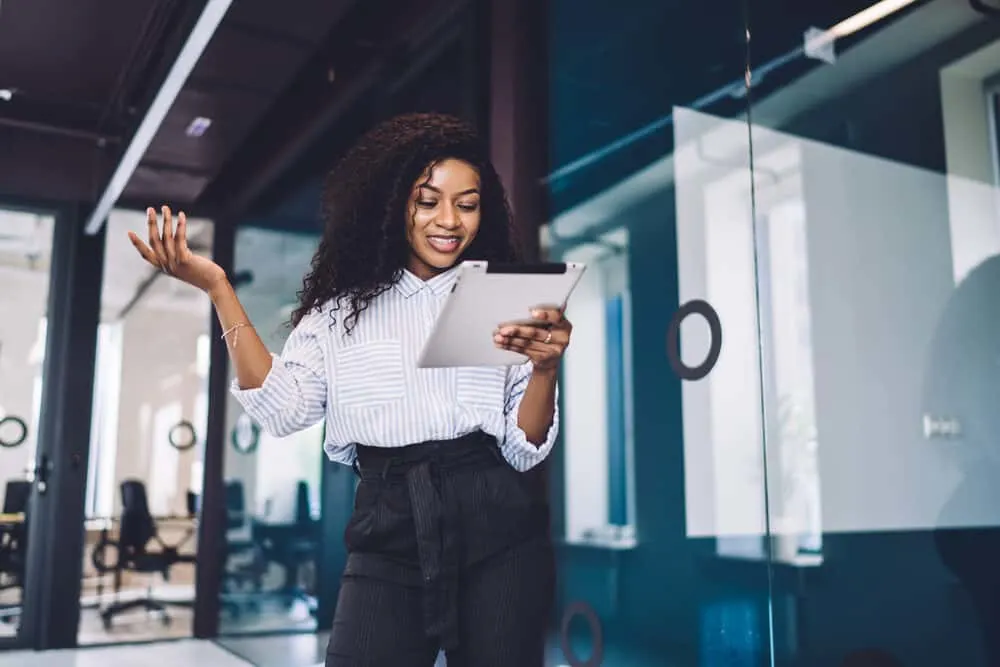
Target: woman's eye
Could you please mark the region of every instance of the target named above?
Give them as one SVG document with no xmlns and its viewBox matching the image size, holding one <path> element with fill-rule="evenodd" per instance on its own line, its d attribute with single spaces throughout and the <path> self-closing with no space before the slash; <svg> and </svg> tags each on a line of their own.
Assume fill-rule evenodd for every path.
<svg viewBox="0 0 1000 667">
<path fill-rule="evenodd" d="M 437 202 L 429 200 L 417 200 L 417 206 L 428 209 L 436 206 Z"/>
<path fill-rule="evenodd" d="M 478 208 L 478 203 L 462 203 L 464 204 L 459 204 L 459 208 L 466 212 L 475 212 Z"/>
</svg>

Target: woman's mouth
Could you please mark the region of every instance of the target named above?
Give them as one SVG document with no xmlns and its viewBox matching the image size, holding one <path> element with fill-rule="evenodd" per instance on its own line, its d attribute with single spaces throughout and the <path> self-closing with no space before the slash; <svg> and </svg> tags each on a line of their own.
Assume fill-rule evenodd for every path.
<svg viewBox="0 0 1000 667">
<path fill-rule="evenodd" d="M 454 253 L 459 248 L 460 242 L 460 238 L 455 236 L 428 236 L 427 239 L 432 248 L 438 252 L 447 254 Z"/>
</svg>

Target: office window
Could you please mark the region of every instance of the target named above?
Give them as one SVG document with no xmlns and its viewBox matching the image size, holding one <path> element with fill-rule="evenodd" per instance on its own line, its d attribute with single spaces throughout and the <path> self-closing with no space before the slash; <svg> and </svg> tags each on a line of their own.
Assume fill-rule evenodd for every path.
<svg viewBox="0 0 1000 667">
<path fill-rule="evenodd" d="M 104 322 L 99 325 L 95 373 L 88 478 L 85 509 L 88 516 L 104 518 L 112 516 L 114 508 L 116 489 L 115 469 L 117 453 L 122 364 L 122 343 L 123 327 L 121 321 Z"/>
<path fill-rule="evenodd" d="M 587 263 L 588 268 L 568 305 L 568 312 L 575 325 L 573 343 L 564 359 L 562 388 L 563 434 L 565 443 L 566 537 L 568 542 L 620 548 L 635 545 L 633 489 L 631 313 L 628 274 L 628 237 L 626 229 L 618 229 L 595 240 L 564 249 L 557 253 L 563 260 Z"/>
</svg>

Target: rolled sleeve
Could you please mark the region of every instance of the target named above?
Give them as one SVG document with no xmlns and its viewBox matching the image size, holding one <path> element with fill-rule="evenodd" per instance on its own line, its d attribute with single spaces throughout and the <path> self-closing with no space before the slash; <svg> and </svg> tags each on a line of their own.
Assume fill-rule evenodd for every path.
<svg viewBox="0 0 1000 667">
<path fill-rule="evenodd" d="M 247 413 L 268 434 L 278 437 L 286 436 L 316 424 L 325 416 L 328 390 L 323 349 L 316 331 L 322 321 L 318 313 L 307 316 L 292 332 L 280 355 L 272 355 L 272 366 L 261 387 L 241 389 L 235 378 L 231 385 L 231 392 Z"/>
<path fill-rule="evenodd" d="M 523 472 L 531 469 L 543 461 L 550 453 L 558 436 L 559 428 L 559 395 L 558 384 L 556 389 L 553 419 L 543 443 L 539 447 L 529 441 L 527 436 L 518 424 L 518 413 L 532 370 L 532 366 L 530 362 L 511 368 L 507 382 L 505 412 L 506 427 L 504 441 L 501 446 L 501 451 L 508 462 L 517 470 Z"/>
</svg>

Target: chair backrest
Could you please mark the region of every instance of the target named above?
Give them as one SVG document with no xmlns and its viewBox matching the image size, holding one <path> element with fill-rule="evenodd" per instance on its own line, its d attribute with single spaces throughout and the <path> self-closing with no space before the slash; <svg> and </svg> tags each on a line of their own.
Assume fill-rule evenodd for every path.
<svg viewBox="0 0 1000 667">
<path fill-rule="evenodd" d="M 136 480 L 125 480 L 120 485 L 122 505 L 121 523 L 119 533 L 120 546 L 127 553 L 135 555 L 144 553 L 147 544 L 157 533 L 156 525 L 148 506 L 146 490 L 143 482 Z"/>
<path fill-rule="evenodd" d="M 190 490 L 186 492 L 186 509 L 190 517 L 193 517 L 197 515 L 200 509 L 200 496 L 194 492 Z"/>
<path fill-rule="evenodd" d="M 296 498 L 295 521 L 297 525 L 310 525 L 312 520 L 311 503 L 308 483 L 300 480 L 297 485 Z"/>
<path fill-rule="evenodd" d="M 235 529 L 242 528 L 246 521 L 246 507 L 243 482 L 239 480 L 228 480 L 225 485 L 225 494 L 227 517 L 227 529 Z"/>
<path fill-rule="evenodd" d="M 3 513 L 8 514 L 13 514 L 26 513 L 31 493 L 31 482 L 24 480 L 10 480 L 6 483 L 3 507 Z"/>
</svg>

